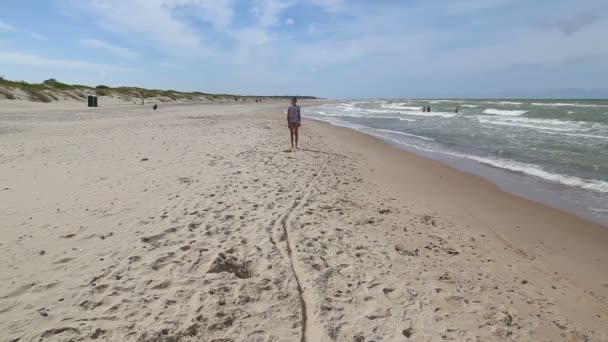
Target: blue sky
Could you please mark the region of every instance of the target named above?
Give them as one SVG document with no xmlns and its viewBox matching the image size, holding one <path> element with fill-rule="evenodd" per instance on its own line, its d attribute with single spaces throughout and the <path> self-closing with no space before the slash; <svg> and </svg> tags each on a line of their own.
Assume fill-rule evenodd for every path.
<svg viewBox="0 0 608 342">
<path fill-rule="evenodd" d="M 0 75 L 13 79 L 39 82 L 52 77 L 67 83 L 144 86 L 152 88 L 262 95 L 298 94 L 338 98 L 406 97 L 608 97 L 608 1 L 604 0 L 373 0 L 28 0 L 2 0 L 0 15 Z"/>
</svg>

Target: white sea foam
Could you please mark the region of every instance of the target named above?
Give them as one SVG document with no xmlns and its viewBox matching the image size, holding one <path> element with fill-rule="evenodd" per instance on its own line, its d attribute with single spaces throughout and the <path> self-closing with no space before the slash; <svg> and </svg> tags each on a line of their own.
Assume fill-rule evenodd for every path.
<svg viewBox="0 0 608 342">
<path fill-rule="evenodd" d="M 569 121 L 565 121 L 554 119 L 524 118 L 526 117 L 496 117 L 478 116 L 477 118 L 480 123 L 487 124 L 507 126 L 518 127 L 541 130 L 546 130 L 562 132 L 573 131 L 581 131 L 588 130 L 580 123 Z"/>
<path fill-rule="evenodd" d="M 537 106 L 558 107 L 572 107 L 591 108 L 601 108 L 608 107 L 608 105 L 587 104 L 575 103 L 532 103 L 532 105 Z"/>
<path fill-rule="evenodd" d="M 401 135 L 413 137 L 418 138 L 424 140 L 431 141 L 435 141 L 434 139 L 426 137 L 408 133 L 397 131 L 382 129 L 378 129 L 378 131 L 386 132 L 388 133 Z"/>
<path fill-rule="evenodd" d="M 482 103 L 491 104 L 508 105 L 520 105 L 524 104 L 520 102 L 504 101 L 487 101 Z"/>
<path fill-rule="evenodd" d="M 398 111 L 393 110 L 377 109 L 369 109 L 365 108 L 367 109 L 360 109 L 363 111 L 371 113 L 389 114 L 391 113 L 400 112 Z"/>
<path fill-rule="evenodd" d="M 484 109 L 483 113 L 492 115 L 513 116 L 518 116 L 527 113 L 527 111 L 523 110 L 510 110 L 490 109 Z"/>
<path fill-rule="evenodd" d="M 463 107 L 474 108 L 479 107 L 479 105 L 475 105 L 465 104 L 460 106 Z"/>
<path fill-rule="evenodd" d="M 354 105 L 317 107 L 312 109 L 305 108 L 303 112 L 305 116 L 311 117 L 338 125 L 352 128 L 410 148 L 433 153 L 437 153 L 456 158 L 461 158 L 496 168 L 520 173 L 550 182 L 562 184 L 566 186 L 599 192 L 603 195 L 608 193 L 608 181 L 560 174 L 554 171 L 546 170 L 543 166 L 506 159 L 469 154 L 458 152 L 451 152 L 436 144 L 429 138 L 408 133 L 388 130 L 379 130 L 368 127 L 364 124 L 356 124 L 348 121 L 353 121 L 363 123 L 363 120 L 349 120 L 348 117 L 376 119 L 392 119 L 404 121 L 415 121 L 416 116 L 440 116 L 453 117 L 454 113 L 431 112 L 425 113 L 418 110 L 410 110 L 406 108 L 395 109 L 387 108 L 381 105 L 409 107 L 418 102 L 410 103 L 403 101 L 386 101 L 374 103 L 371 109 L 364 109 Z M 570 139 L 574 143 L 581 144 L 604 143 L 608 140 L 607 125 L 596 123 L 544 118 L 531 118 L 523 115 L 525 111 L 492 109 L 484 111 L 485 115 L 463 115 L 458 117 L 466 120 L 475 119 L 485 127 L 501 130 L 506 130 L 505 126 L 533 129 L 535 131 L 521 132 L 510 131 L 507 133 L 521 133 L 523 137 L 533 134 L 554 134 L 572 138 L 563 138 L 567 143 Z M 478 104 L 469 102 L 461 106 L 474 108 Z M 423 119 L 417 121 L 432 124 L 434 121 Z M 406 139 L 400 136 L 409 136 L 413 139 Z M 474 124 L 472 128 L 481 128 Z M 582 105 L 590 107 L 599 105 Z M 566 103 L 562 105 L 575 106 Z M 499 130 L 495 134 L 502 134 Z"/>
<path fill-rule="evenodd" d="M 400 110 L 417 111 L 421 111 L 422 106 L 406 106 L 403 104 L 382 104 L 381 106 L 382 108 Z"/>
<path fill-rule="evenodd" d="M 445 100 L 441 99 L 443 100 L 418 100 L 422 102 L 427 102 L 432 104 L 439 103 L 463 103 L 467 101 L 459 100 Z"/>
<path fill-rule="evenodd" d="M 608 193 L 608 182 L 592 179 L 583 179 L 578 177 L 563 175 L 546 171 L 537 165 L 528 164 L 506 159 L 486 158 L 468 154 L 464 154 L 444 151 L 438 151 L 410 144 L 388 137 L 376 134 L 369 133 L 383 138 L 424 151 L 446 154 L 451 156 L 473 160 L 479 163 L 489 165 L 501 169 L 518 172 L 556 183 L 604 193 Z"/>
<path fill-rule="evenodd" d="M 379 101 L 377 100 L 372 100 L 368 101 L 354 101 L 349 103 L 353 105 L 362 104 L 367 104 L 376 103 Z"/>
<path fill-rule="evenodd" d="M 492 117 L 493 120 L 507 121 L 512 122 L 522 122 L 526 123 L 545 124 L 561 126 L 567 126 L 580 124 L 578 122 L 565 120 L 553 119 L 536 118 L 520 117 Z M 482 118 L 484 117 L 479 116 Z"/>
<path fill-rule="evenodd" d="M 432 117 L 437 117 L 450 118 L 455 116 L 456 114 L 444 112 L 432 112 L 412 111 L 400 111 L 399 113 L 407 115 L 419 116 Z"/>
<path fill-rule="evenodd" d="M 604 193 L 608 193 L 608 182 L 597 180 L 582 179 L 582 178 L 549 172 L 543 169 L 539 166 L 505 159 L 489 158 L 466 154 L 457 153 L 445 151 L 439 151 L 419 146 L 381 135 L 367 132 L 369 134 L 393 141 L 399 144 L 415 148 L 426 152 L 439 153 L 456 157 L 472 160 L 482 164 L 489 165 L 498 168 L 521 173 L 539 178 L 548 181 L 565 185 Z"/>
<path fill-rule="evenodd" d="M 608 193 L 608 182 L 597 180 L 591 180 L 549 172 L 536 165 L 523 163 L 510 160 L 487 158 L 469 155 L 463 155 L 464 157 L 478 162 L 484 164 L 490 165 L 495 167 L 523 173 L 529 175 L 537 177 L 542 179 L 569 186 L 577 187 L 604 193 Z"/>
<path fill-rule="evenodd" d="M 346 118 L 347 117 L 363 118 L 374 119 L 396 119 L 402 121 L 414 122 L 417 120 L 409 118 L 405 118 L 401 116 L 395 115 L 371 115 L 352 113 L 329 113 L 321 111 L 308 111 L 303 114 L 315 114 L 320 116 L 329 117 L 335 117 L 339 118 L 340 117 Z"/>
<path fill-rule="evenodd" d="M 380 117 L 372 113 L 383 114 L 391 114 L 398 113 L 403 115 L 414 116 L 436 117 L 440 117 L 449 118 L 456 115 L 452 113 L 442 112 L 422 112 L 419 107 L 395 106 L 394 105 L 395 109 L 372 109 L 360 108 L 352 106 L 341 106 L 338 108 L 346 114 L 343 115 L 351 115 L 345 113 L 358 113 L 358 117 L 365 117 L 376 118 Z M 410 108 L 415 110 L 407 110 Z M 386 105 L 380 105 L 383 107 Z M 390 116 L 393 118 L 395 116 Z"/>
</svg>

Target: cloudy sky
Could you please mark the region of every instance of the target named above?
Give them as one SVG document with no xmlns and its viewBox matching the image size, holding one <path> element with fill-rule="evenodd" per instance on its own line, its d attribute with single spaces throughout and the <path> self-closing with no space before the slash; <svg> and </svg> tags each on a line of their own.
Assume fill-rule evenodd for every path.
<svg viewBox="0 0 608 342">
<path fill-rule="evenodd" d="M 53 77 L 67 83 L 145 86 L 153 88 L 261 95 L 298 94 L 337 98 L 410 97 L 608 97 L 608 0 L 251 0 L 2 0 L 0 15 L 0 75 L 13 79 L 38 82 Z"/>
</svg>

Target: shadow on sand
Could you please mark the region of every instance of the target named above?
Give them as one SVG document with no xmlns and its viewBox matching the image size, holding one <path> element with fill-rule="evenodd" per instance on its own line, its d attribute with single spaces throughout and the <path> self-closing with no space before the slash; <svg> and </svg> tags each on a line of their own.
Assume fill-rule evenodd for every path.
<svg viewBox="0 0 608 342">
<path fill-rule="evenodd" d="M 337 156 L 345 158 L 345 156 L 343 155 L 331 152 L 315 150 L 311 149 L 302 148 L 298 148 L 298 150 L 308 152 L 324 154 Z"/>
</svg>

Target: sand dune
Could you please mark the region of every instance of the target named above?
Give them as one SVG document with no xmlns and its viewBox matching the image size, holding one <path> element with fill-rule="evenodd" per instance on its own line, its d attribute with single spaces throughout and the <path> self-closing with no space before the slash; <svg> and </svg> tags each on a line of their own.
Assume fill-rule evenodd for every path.
<svg viewBox="0 0 608 342">
<path fill-rule="evenodd" d="M 86 109 L 5 110 L 0 116 L 0 203 L 0 258 L 0 340 L 5 341 L 395 341 L 599 341 L 608 339 L 607 272 L 597 275 L 600 291 L 591 293 L 573 279 L 553 274 L 553 270 L 495 233 L 479 233 L 488 227 L 469 216 L 470 225 L 438 208 L 416 205 L 393 196 L 375 177 L 368 156 L 346 140 L 333 136 L 339 129 L 315 122 L 304 121 L 302 150 L 289 150 L 282 103 L 162 106 L 158 111 L 138 106 Z"/>
</svg>

